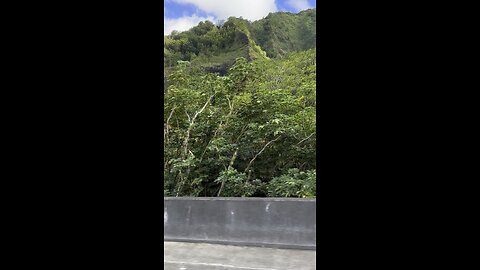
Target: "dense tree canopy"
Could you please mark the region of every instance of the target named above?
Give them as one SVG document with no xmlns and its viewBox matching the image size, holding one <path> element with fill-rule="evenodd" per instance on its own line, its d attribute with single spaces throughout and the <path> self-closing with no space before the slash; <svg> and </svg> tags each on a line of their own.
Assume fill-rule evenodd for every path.
<svg viewBox="0 0 480 270">
<path fill-rule="evenodd" d="M 251 33 L 266 29 L 265 25 L 259 26 L 242 19 L 231 18 L 220 26 L 205 22 L 184 33 L 174 33 L 165 39 L 164 50 L 167 70 L 165 78 L 167 88 L 164 94 L 164 196 L 241 196 L 316 197 L 316 54 L 315 43 L 309 49 L 304 43 L 290 47 L 284 44 L 272 48 L 269 57 L 255 41 Z M 211 69 L 222 64 L 223 70 Z M 273 20 L 274 14 L 264 20 Z M 275 48 L 284 52 L 278 53 Z"/>
</svg>

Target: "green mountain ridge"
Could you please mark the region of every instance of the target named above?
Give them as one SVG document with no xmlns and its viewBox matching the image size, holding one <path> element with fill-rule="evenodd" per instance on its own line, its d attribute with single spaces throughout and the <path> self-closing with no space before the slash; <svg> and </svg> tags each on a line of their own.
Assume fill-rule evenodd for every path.
<svg viewBox="0 0 480 270">
<path fill-rule="evenodd" d="M 266 51 L 268 57 L 274 58 L 279 56 L 283 56 L 290 52 L 307 50 L 316 47 L 316 9 L 309 9 L 296 14 L 285 12 L 271 13 L 264 19 L 252 22 L 250 30 L 255 41 L 262 49 Z"/>
<path fill-rule="evenodd" d="M 166 69 L 176 66 L 179 61 L 189 62 L 192 66 L 200 68 L 204 71 L 223 74 L 232 66 L 236 59 L 242 57 L 249 61 L 262 59 L 282 57 L 291 52 L 307 50 L 316 47 L 316 9 L 309 9 L 296 14 L 284 12 L 271 13 L 263 19 L 253 22 L 240 18 L 231 17 L 223 24 L 215 25 L 211 22 L 207 21 L 201 23 L 189 30 L 181 33 L 175 32 L 168 36 L 164 36 L 164 61 Z"/>
<path fill-rule="evenodd" d="M 164 196 L 223 197 L 289 197 L 316 198 L 316 42 L 315 9 L 294 14 L 290 13 L 273 13 L 261 20 L 253 22 L 233 17 L 218 25 L 208 22 L 202 22 L 188 31 L 164 37 L 164 132 L 163 136 L 164 144 Z"/>
</svg>

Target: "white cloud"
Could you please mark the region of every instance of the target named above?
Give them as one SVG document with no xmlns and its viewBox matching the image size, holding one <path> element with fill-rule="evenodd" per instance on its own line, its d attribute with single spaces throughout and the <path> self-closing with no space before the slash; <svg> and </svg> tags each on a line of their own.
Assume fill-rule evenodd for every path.
<svg viewBox="0 0 480 270">
<path fill-rule="evenodd" d="M 193 4 L 201 10 L 209 14 L 213 15 L 218 19 L 226 19 L 231 16 L 240 17 L 250 20 L 258 20 L 268 15 L 268 13 L 277 11 L 277 7 L 274 0 L 170 0 L 179 4 Z"/>
<path fill-rule="evenodd" d="M 165 18 L 164 16 L 164 35 L 169 35 L 174 30 L 181 32 L 184 31 L 188 30 L 193 27 L 197 25 L 202 21 L 208 20 L 215 23 L 215 19 L 211 16 L 207 17 L 200 17 L 194 14 L 191 16 L 186 16 L 173 19 Z"/>
<path fill-rule="evenodd" d="M 287 0 L 285 3 L 297 11 L 297 12 L 300 11 L 308 9 L 313 8 L 308 2 L 308 0 Z"/>
</svg>

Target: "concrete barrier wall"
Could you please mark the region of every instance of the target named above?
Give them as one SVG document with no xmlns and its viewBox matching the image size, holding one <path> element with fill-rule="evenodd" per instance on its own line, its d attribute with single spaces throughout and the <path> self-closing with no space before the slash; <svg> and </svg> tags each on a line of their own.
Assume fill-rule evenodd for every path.
<svg viewBox="0 0 480 270">
<path fill-rule="evenodd" d="M 266 246 L 282 248 L 316 249 L 316 199 L 263 198 L 164 198 L 164 241 L 177 241 L 219 243 L 234 245 L 257 246 Z"/>
</svg>

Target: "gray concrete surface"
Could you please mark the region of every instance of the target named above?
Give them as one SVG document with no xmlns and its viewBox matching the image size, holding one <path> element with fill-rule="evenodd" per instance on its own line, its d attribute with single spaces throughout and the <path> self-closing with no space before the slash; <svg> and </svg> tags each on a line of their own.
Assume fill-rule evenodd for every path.
<svg viewBox="0 0 480 270">
<path fill-rule="evenodd" d="M 316 269 L 316 251 L 312 250 L 276 249 L 272 248 L 250 247 L 246 247 L 198 243 L 164 242 L 164 269 L 167 270 L 307 270 Z"/>
<path fill-rule="evenodd" d="M 257 246 L 316 250 L 316 199 L 262 198 L 164 198 L 164 241 L 218 243 L 243 246 Z"/>
</svg>

